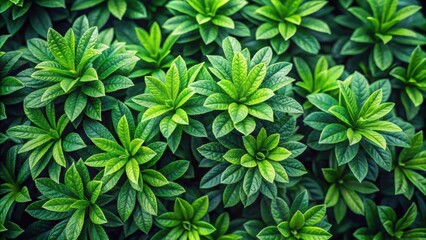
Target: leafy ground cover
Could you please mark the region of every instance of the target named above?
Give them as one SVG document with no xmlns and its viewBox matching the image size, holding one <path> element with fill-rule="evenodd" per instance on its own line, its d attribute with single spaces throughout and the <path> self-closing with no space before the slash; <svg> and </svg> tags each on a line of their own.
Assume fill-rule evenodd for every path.
<svg viewBox="0 0 426 240">
<path fill-rule="evenodd" d="M 0 0 L 0 239 L 55 239 L 252 240 L 318 240 L 337 239 L 380 240 L 397 239 L 426 240 L 426 148 L 424 144 L 426 80 L 426 21 L 420 0 L 249 0 Z"/>
</svg>

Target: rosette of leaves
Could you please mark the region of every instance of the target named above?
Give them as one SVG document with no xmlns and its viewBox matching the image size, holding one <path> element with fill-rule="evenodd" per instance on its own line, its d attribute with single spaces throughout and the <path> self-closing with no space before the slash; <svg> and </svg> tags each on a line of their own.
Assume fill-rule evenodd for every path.
<svg viewBox="0 0 426 240">
<path fill-rule="evenodd" d="M 147 10 L 145 5 L 142 1 L 138 0 L 77 0 L 73 2 L 71 9 L 73 11 L 85 10 L 93 7 L 97 7 L 91 11 L 102 15 L 106 19 L 105 22 L 109 19 L 110 13 L 117 19 L 121 20 L 124 16 L 131 19 L 142 19 L 147 17 Z"/>
<path fill-rule="evenodd" d="M 182 137 L 182 133 L 185 132 L 194 137 L 207 137 L 206 131 L 202 123 L 190 116 L 202 114 L 211 111 L 202 105 L 203 99 L 195 95 L 195 91 L 189 87 L 196 79 L 198 75 L 203 68 L 203 63 L 199 64 L 187 69 L 185 61 L 181 57 L 177 57 L 162 80 L 152 76 L 145 77 L 146 93 L 132 97 L 130 106 L 135 104 L 146 108 L 142 116 L 142 121 L 147 121 L 156 118 L 159 120 L 159 128 L 162 134 L 167 140 L 168 146 L 174 153 L 179 146 Z"/>
<path fill-rule="evenodd" d="M 136 68 L 137 70 L 132 73 L 131 77 L 141 77 L 150 74 L 156 75 L 159 74 L 164 75 L 164 70 L 170 67 L 174 59 L 171 53 L 171 49 L 178 39 L 179 36 L 171 35 L 167 36 L 162 45 L 162 38 L 161 29 L 157 22 L 155 22 L 151 25 L 149 33 L 144 29 L 137 27 L 135 29 L 136 35 L 139 41 L 140 45 L 131 45 L 126 48 L 138 51 L 135 55 L 141 59 L 138 63 Z"/>
<path fill-rule="evenodd" d="M 355 18 L 347 18 L 343 21 L 337 21 L 350 29 L 354 29 L 349 41 L 345 43 L 341 50 L 342 55 L 359 55 L 368 51 L 370 64 L 376 66 L 383 71 L 387 69 L 392 65 L 394 57 L 404 62 L 408 62 L 409 58 L 409 54 L 412 50 L 414 45 L 422 45 L 426 44 L 426 37 L 422 34 L 413 31 L 415 24 L 415 13 L 419 11 L 422 7 L 415 5 L 409 5 L 398 9 L 398 0 L 386 0 L 382 1 L 372 0 L 367 0 L 363 1 L 359 1 L 359 6 L 350 7 L 348 10 Z M 407 18 L 414 17 L 410 20 Z"/>
<path fill-rule="evenodd" d="M 275 226 L 268 226 L 262 229 L 257 235 L 258 238 L 262 240 L 273 239 L 298 239 L 311 240 L 309 239 L 325 240 L 329 239 L 333 236 L 329 232 L 331 225 L 327 223 L 325 219 L 326 209 L 326 205 L 317 205 L 309 208 L 308 205 L 309 199 L 306 191 L 303 191 L 297 195 L 290 208 L 288 205 L 283 199 L 277 198 L 271 202 L 270 208 L 271 216 L 277 225 Z"/>
<path fill-rule="evenodd" d="M 58 181 L 61 171 L 61 167 L 66 167 L 67 163 L 68 153 L 81 149 L 87 146 L 77 133 L 72 132 L 65 135 L 65 130 L 69 122 L 68 117 L 64 114 L 57 119 L 54 105 L 52 103 L 47 105 L 44 112 L 39 109 L 34 109 L 24 108 L 26 116 L 33 125 L 28 125 L 28 124 L 13 126 L 7 130 L 7 134 L 12 138 L 19 140 L 26 140 L 19 150 L 19 154 L 28 153 L 29 168 L 33 179 L 35 179 L 47 166 L 50 177 Z M 51 161 L 52 157 L 55 161 Z"/>
<path fill-rule="evenodd" d="M 268 197 L 273 197 L 277 194 L 269 194 L 266 189 L 276 189 L 276 182 L 281 183 L 287 183 L 289 180 L 287 172 L 281 162 L 290 157 L 291 152 L 283 147 L 279 146 L 280 140 L 279 134 L 273 134 L 268 136 L 266 130 L 262 128 L 256 138 L 250 135 L 243 137 L 244 148 L 234 148 L 227 151 L 223 157 L 228 162 L 232 164 L 224 170 L 221 176 L 221 183 L 229 185 L 232 184 L 236 191 L 241 191 L 240 198 L 255 199 L 259 193 L 259 191 Z"/>
<path fill-rule="evenodd" d="M 366 217 L 367 227 L 362 227 L 356 230 L 353 235 L 357 240 L 378 239 L 421 239 L 426 238 L 426 228 L 414 227 L 418 213 L 417 205 L 413 202 L 405 212 L 401 218 L 399 218 L 394 210 L 388 206 L 378 206 L 371 200 L 367 198 L 366 203 L 365 219 Z M 410 226 L 414 226 L 411 229 Z"/>
<path fill-rule="evenodd" d="M 81 159 L 77 163 L 73 163 L 66 172 L 63 183 L 56 182 L 49 178 L 40 178 L 36 180 L 36 185 L 41 194 L 42 199 L 34 202 L 29 205 L 26 210 L 33 218 L 44 220 L 61 220 L 48 232 L 49 239 L 76 239 L 83 237 L 93 239 L 108 239 L 107 235 L 102 225 L 107 223 L 106 212 L 108 211 L 101 208 L 106 203 L 101 201 L 101 190 L 104 182 L 97 180 L 91 180 L 89 172 Z"/>
<path fill-rule="evenodd" d="M 323 168 L 322 172 L 325 179 L 329 184 L 331 184 L 327 191 L 324 202 L 328 208 L 333 207 L 334 217 L 339 224 L 344 218 L 348 208 L 354 213 L 360 215 L 364 215 L 364 204 L 363 199 L 359 194 L 371 194 L 380 191 L 375 184 L 367 180 L 359 182 L 352 173 L 345 173 L 345 167 L 340 167 L 334 168 Z"/>
<path fill-rule="evenodd" d="M 231 134 L 219 139 L 219 142 L 211 142 L 196 148 L 203 158 L 200 163 L 200 167 L 212 167 L 202 178 L 200 182 L 200 188 L 211 188 L 221 184 L 227 185 L 222 192 L 223 203 L 225 207 L 230 207 L 234 206 L 240 202 L 246 207 L 254 203 L 260 194 L 266 198 L 273 199 L 277 197 L 279 190 L 286 188 L 286 184 L 289 183 L 289 177 L 296 178 L 306 174 L 306 170 L 301 162 L 293 158 L 301 154 L 305 150 L 306 146 L 298 142 L 299 139 L 294 135 L 295 129 L 295 119 L 288 117 L 288 120 L 283 116 L 284 121 L 278 121 L 260 130 L 256 138 L 250 135 L 241 138 L 238 134 Z M 286 133 L 267 135 L 267 129 L 271 132 L 276 132 L 277 128 L 286 129 Z"/>
<path fill-rule="evenodd" d="M 216 231 L 215 227 L 211 224 L 202 220 L 208 213 L 209 201 L 207 195 L 194 200 L 191 204 L 185 200 L 177 197 L 174 204 L 174 212 L 167 212 L 162 214 L 156 218 L 156 225 L 162 229 L 151 238 L 153 240 L 166 239 L 175 240 L 180 239 L 184 240 L 191 239 L 202 239 L 206 236 L 209 240 L 209 235 Z"/>
<path fill-rule="evenodd" d="M 115 43 L 108 47 L 104 44 L 99 42 L 97 27 L 89 27 L 88 21 L 85 15 L 76 20 L 72 28 L 63 36 L 54 30 L 50 28 L 47 38 L 47 44 L 44 40 L 36 39 L 30 40 L 28 48 L 32 55 L 30 59 L 37 63 L 31 76 L 32 77 L 46 86 L 33 92 L 26 97 L 25 102 L 26 107 L 33 108 L 42 107 L 60 97 L 65 96 L 65 112 L 72 122 L 76 121 L 83 113 L 90 118 L 97 120 L 101 119 L 101 98 L 108 93 L 127 88 L 133 85 L 132 81 L 126 76 L 130 73 L 138 59 L 133 51 L 126 51 L 123 43 Z"/>
<path fill-rule="evenodd" d="M 166 148 L 166 144 L 162 142 L 152 141 L 158 132 L 151 129 L 159 122 L 141 122 L 136 127 L 129 109 L 126 114 L 120 117 L 113 116 L 113 120 L 115 128 L 119 141 L 115 140 L 112 134 L 103 126 L 97 122 L 89 121 L 83 124 L 86 134 L 92 141 L 102 152 L 90 156 L 84 163 L 90 167 L 103 168 L 105 169 L 97 175 L 101 180 L 112 182 L 101 191 L 106 192 L 115 187 L 125 172 L 126 177 L 124 183 L 121 187 L 118 194 L 117 209 L 122 220 L 126 222 L 133 213 L 133 219 L 137 223 L 141 230 L 147 233 L 150 229 L 152 224 L 152 215 L 157 215 L 158 211 L 158 202 L 157 197 L 174 197 L 181 194 L 185 191 L 183 187 L 173 181 L 181 177 L 187 170 L 189 166 L 189 162 L 184 160 L 180 160 L 169 163 L 157 171 L 154 167 Z M 136 207 L 136 200 L 139 204 Z M 143 216 L 143 221 L 139 218 Z"/>
<path fill-rule="evenodd" d="M 368 160 L 371 159 L 379 166 L 389 172 L 392 168 L 392 163 L 391 154 L 388 146 L 397 146 L 406 147 L 410 145 L 407 136 L 397 124 L 398 120 L 388 115 L 392 110 L 395 104 L 386 101 L 390 94 L 390 84 L 388 80 L 381 80 L 369 85 L 366 79 L 360 74 L 356 72 L 344 82 L 339 81 L 339 100 L 325 93 L 312 94 L 307 97 L 310 102 L 321 111 L 309 114 L 304 120 L 305 124 L 317 131 L 311 132 L 308 142 L 314 142 L 318 140 L 319 145 L 327 144 L 329 149 L 333 149 L 338 165 L 348 164 L 350 169 L 358 180 L 362 181 L 368 173 Z"/>
<path fill-rule="evenodd" d="M 342 75 L 344 71 L 344 65 L 336 65 L 329 68 L 329 64 L 327 59 L 325 56 L 321 56 L 316 62 L 314 70 L 312 71 L 307 62 L 301 58 L 297 57 L 294 57 L 294 61 L 296 69 L 301 81 L 296 82 L 296 86 L 295 90 L 300 96 L 305 97 L 310 94 L 321 93 L 327 93 L 333 95 L 338 92 L 338 86 L 337 81 Z M 312 106 L 309 102 L 305 102 L 304 107 L 307 108 Z"/>
<path fill-rule="evenodd" d="M 389 74 L 401 82 L 400 84 L 403 90 L 401 96 L 401 101 L 405 109 L 406 114 L 408 119 L 414 118 L 417 114 L 424 99 L 424 94 L 426 91 L 426 54 L 419 46 L 412 52 L 407 69 L 400 66 L 393 69 Z"/>
<path fill-rule="evenodd" d="M 424 133 L 420 131 L 414 135 L 411 139 L 411 147 L 403 148 L 398 157 L 394 172 L 395 195 L 403 194 L 406 198 L 411 199 L 416 188 L 424 195 L 426 195 L 426 177 L 424 177 L 424 173 L 426 170 L 426 150 L 424 150 L 423 134 Z"/>
<path fill-rule="evenodd" d="M 227 151 L 223 157 L 227 161 L 232 164 L 223 171 L 221 182 L 229 184 L 233 183 L 244 178 L 244 182 L 252 181 L 260 184 L 264 179 L 271 184 L 275 181 L 282 182 L 288 182 L 288 176 L 286 171 L 280 162 L 290 157 L 291 153 L 290 151 L 283 147 L 279 146 L 280 140 L 280 136 L 278 133 L 272 134 L 268 136 L 266 131 L 263 127 L 256 137 L 249 135 L 243 137 L 244 148 L 234 148 Z M 259 190 L 260 185 L 252 186 L 249 185 L 244 189 L 248 197 L 255 193 Z M 225 179 L 229 178 L 230 182 Z M 237 175 L 243 175 L 240 177 Z"/>
<path fill-rule="evenodd" d="M 190 42 L 201 38 L 206 46 L 216 40 L 221 41 L 226 35 L 242 36 L 246 36 L 250 34 L 248 27 L 243 23 L 232 19 L 233 15 L 234 15 L 247 4 L 247 1 L 233 0 L 209 0 L 205 1 L 191 0 L 179 1 L 181 0 L 171 0 L 166 6 L 167 8 L 174 16 L 168 19 L 163 26 L 167 30 L 172 31 L 171 35 L 183 35 L 183 42 Z"/>
<path fill-rule="evenodd" d="M 0 51 L 0 68 L 1 66 L 0 75 L 0 120 L 3 120 L 7 118 L 6 111 L 6 104 L 13 104 L 20 101 L 20 99 L 15 99 L 10 95 L 23 88 L 24 84 L 17 78 L 13 76 L 11 76 L 11 72 L 14 70 L 17 63 L 23 52 L 15 51 L 6 52 Z M 3 34 L 0 38 L 0 49 L 2 48 L 9 36 Z"/>
<path fill-rule="evenodd" d="M 0 238 L 4 239 L 15 238 L 19 236 L 24 230 L 18 225 L 12 221 L 10 212 L 13 212 L 17 203 L 22 203 L 31 201 L 30 195 L 28 189 L 23 183 L 28 179 L 29 175 L 28 162 L 25 162 L 18 168 L 19 161 L 17 157 L 17 153 L 19 148 L 18 146 L 12 146 L 7 152 L 7 154 L 4 160 L 0 162 L 0 178 L 2 183 L 0 186 Z"/>
<path fill-rule="evenodd" d="M 99 129 L 99 131 L 103 132 L 103 136 L 91 137 L 95 135 L 89 132 L 92 127 L 100 127 L 100 125 L 89 124 L 85 125 L 86 133 L 91 139 L 91 141 L 103 152 L 90 156 L 85 162 L 85 164 L 91 167 L 101 167 L 105 169 L 104 176 L 115 174 L 121 175 L 125 172 L 131 186 L 133 188 L 138 191 L 142 191 L 143 187 L 143 181 L 147 179 L 150 180 L 152 175 L 157 177 L 163 185 L 167 184 L 167 179 L 161 174 L 154 170 L 145 170 L 141 171 L 140 165 L 145 164 L 154 159 L 157 154 L 157 152 L 147 146 L 143 146 L 144 140 L 134 136 L 135 132 L 135 126 L 132 118 L 130 125 L 127 119 L 126 114 L 120 118 L 120 119 L 115 127 L 119 140 L 118 142 L 106 128 Z"/>
<path fill-rule="evenodd" d="M 295 114 L 303 113 L 302 107 L 292 98 L 277 93 L 275 93 L 294 80 L 286 76 L 290 70 L 292 65 L 286 62 L 280 62 L 270 65 L 272 58 L 272 50 L 268 47 L 262 48 L 251 59 L 248 49 L 241 50 L 241 45 L 235 38 L 227 37 L 222 44 L 222 48 L 225 54 L 225 58 L 221 56 L 207 56 L 212 65 L 209 69 L 219 80 L 203 80 L 195 82 L 191 86 L 197 93 L 206 97 L 204 106 L 213 110 L 222 111 L 215 118 L 212 125 L 212 130 L 216 138 L 222 137 L 230 133 L 235 129 L 244 135 L 248 135 L 253 132 L 256 126 L 256 120 L 274 121 L 274 111 Z"/>
<path fill-rule="evenodd" d="M 321 10 L 327 3 L 327 1 L 279 0 L 257 0 L 255 4 L 248 7 L 244 11 L 250 18 L 255 19 L 259 22 L 256 32 L 256 40 L 269 40 L 272 47 L 277 54 L 283 54 L 289 47 L 291 41 L 304 51 L 313 54 L 317 54 L 320 49 L 320 45 L 317 38 L 312 33 L 312 31 L 323 33 L 331 34 L 330 29 L 327 23 L 311 15 Z"/>
<path fill-rule="evenodd" d="M 41 0 L 2 0 L 0 6 L 0 19 L 3 19 L 8 31 L 11 35 L 15 35 L 22 28 L 28 27 L 26 33 L 34 34 L 42 36 L 46 35 L 48 28 L 52 26 L 52 20 L 58 20 L 64 18 L 65 0 L 53 0 L 49 1 Z"/>
</svg>

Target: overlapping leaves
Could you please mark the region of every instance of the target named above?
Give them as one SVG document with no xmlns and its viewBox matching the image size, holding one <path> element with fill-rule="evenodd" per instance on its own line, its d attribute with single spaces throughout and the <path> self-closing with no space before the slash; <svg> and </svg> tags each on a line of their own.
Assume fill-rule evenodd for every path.
<svg viewBox="0 0 426 240">
<path fill-rule="evenodd" d="M 406 135 L 398 125 L 393 122 L 399 122 L 390 116 L 386 117 L 394 107 L 394 103 L 388 103 L 384 101 L 389 97 L 390 85 L 388 81 L 384 80 L 376 82 L 370 86 L 365 78 L 360 74 L 356 72 L 351 78 L 344 82 L 338 82 L 340 91 L 339 100 L 325 93 L 313 94 L 308 96 L 309 101 L 322 112 L 313 112 L 305 118 L 304 122 L 315 130 L 320 132 L 319 137 L 315 131 L 311 135 L 312 139 L 318 137 L 319 144 L 330 144 L 334 150 L 335 156 L 339 165 L 348 164 L 351 170 L 360 181 L 367 175 L 368 169 L 368 162 L 370 159 L 377 163 L 383 169 L 390 171 L 392 167 L 392 161 L 389 146 L 398 146 L 405 147 L 410 146 Z"/>
</svg>

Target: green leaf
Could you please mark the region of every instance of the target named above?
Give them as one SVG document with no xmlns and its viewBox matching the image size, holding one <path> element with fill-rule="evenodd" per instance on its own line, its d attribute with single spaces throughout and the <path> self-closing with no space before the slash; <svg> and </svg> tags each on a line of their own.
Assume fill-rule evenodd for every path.
<svg viewBox="0 0 426 240">
<path fill-rule="evenodd" d="M 426 187 L 425 182 L 426 184 L 426 178 L 424 177 L 420 174 L 414 171 L 406 169 L 403 170 L 403 171 L 405 175 L 410 181 L 412 183 L 424 194 L 426 193 Z"/>
<path fill-rule="evenodd" d="M 207 236 L 213 233 L 216 229 L 214 226 L 209 223 L 202 221 L 195 221 L 194 224 L 197 228 L 197 232 L 202 236 Z"/>
<path fill-rule="evenodd" d="M 328 190 L 326 194 L 324 202 L 327 206 L 328 207 L 332 207 L 336 205 L 338 203 L 339 199 L 339 191 L 336 185 L 337 184 L 332 184 Z"/>
<path fill-rule="evenodd" d="M 189 125 L 185 126 L 183 129 L 185 132 L 192 136 L 197 137 L 207 137 L 207 133 L 205 128 L 203 124 L 200 121 L 192 119 L 189 119 Z"/>
<path fill-rule="evenodd" d="M 126 174 L 128 178 L 133 184 L 138 185 L 139 176 L 140 174 L 140 170 L 139 165 L 135 158 L 131 158 L 126 164 L 125 170 L 126 168 Z"/>
<path fill-rule="evenodd" d="M 209 199 L 207 196 L 203 196 L 203 197 L 196 199 L 191 205 L 194 209 L 194 213 L 193 220 L 199 220 L 201 219 L 207 214 L 209 205 Z"/>
<path fill-rule="evenodd" d="M 71 198 L 53 198 L 55 199 L 48 200 L 48 201 L 44 203 L 42 207 L 50 211 L 59 212 L 67 212 L 71 210 L 70 206 L 78 200 Z"/>
<path fill-rule="evenodd" d="M 305 221 L 305 225 L 309 226 L 313 226 L 318 224 L 325 216 L 326 212 L 326 206 L 324 205 L 319 205 L 311 208 L 307 211 L 304 213 Z"/>
<path fill-rule="evenodd" d="M 244 96 L 249 96 L 256 92 L 261 85 L 266 75 L 266 65 L 263 63 L 259 63 L 251 69 L 245 81 L 244 87 L 242 92 L 241 95 Z M 255 57 L 259 57 L 257 56 L 255 55 Z M 259 53 L 258 51 L 257 54 Z"/>
<path fill-rule="evenodd" d="M 359 144 L 349 145 L 350 144 L 346 141 L 344 142 L 342 142 L 336 145 L 335 149 L 335 153 L 336 159 L 339 165 L 339 166 L 350 162 L 354 159 L 358 152 L 359 148 Z"/>
<path fill-rule="evenodd" d="M 85 215 L 85 209 L 77 209 L 70 218 L 66 226 L 66 238 L 70 240 L 77 240 L 83 228 Z"/>
<path fill-rule="evenodd" d="M 84 142 L 80 136 L 76 133 L 70 133 L 63 139 L 62 144 L 63 150 L 66 152 L 70 152 L 78 150 L 83 148 L 86 147 L 86 146 Z"/>
<path fill-rule="evenodd" d="M 358 103 L 355 97 L 355 96 L 354 92 L 350 89 L 346 83 L 341 81 L 338 81 L 339 88 L 342 96 L 345 102 L 346 107 L 348 110 L 352 120 L 356 120 L 357 119 L 358 111 Z"/>
<path fill-rule="evenodd" d="M 92 204 L 90 207 L 89 214 L 90 220 L 95 224 L 103 224 L 107 223 L 107 220 L 103 212 L 99 206 L 95 204 Z"/>
<path fill-rule="evenodd" d="M 53 146 L 53 147 L 52 151 L 54 160 L 60 165 L 64 167 L 66 167 L 66 161 L 64 153 L 62 147 L 62 141 L 60 138 Z"/>
<path fill-rule="evenodd" d="M 150 214 L 153 215 L 157 215 L 158 207 L 158 205 L 156 197 L 154 193 L 150 187 L 145 185 L 143 188 L 143 192 L 138 192 L 138 201 L 139 201 L 142 208 L 144 210 Z"/>
<path fill-rule="evenodd" d="M 395 103 L 383 103 L 372 112 L 366 116 L 365 117 L 366 120 L 367 118 L 370 122 L 371 121 L 377 120 L 381 118 L 390 112 L 394 107 Z"/>
<path fill-rule="evenodd" d="M 245 172 L 244 172 L 242 167 L 238 165 L 231 165 L 225 169 L 221 176 L 221 183 L 226 184 L 231 184 L 236 183 L 242 179 L 244 175 Z"/>
<path fill-rule="evenodd" d="M 359 113 L 359 117 L 364 117 L 372 114 L 380 105 L 382 101 L 383 93 L 382 95 L 382 90 L 377 90 L 371 94 L 367 99 L 363 105 Z"/>
<path fill-rule="evenodd" d="M 331 34 L 330 28 L 329 27 L 326 22 L 323 21 L 318 19 L 307 17 L 303 18 L 302 17 L 302 21 L 300 25 L 306 28 L 319 32 L 324 33 Z"/>
<path fill-rule="evenodd" d="M 122 89 L 126 89 L 135 85 L 131 79 L 124 76 L 118 75 L 113 75 L 103 80 L 103 84 L 105 88 L 105 92 L 108 93 L 117 91 Z"/>
<path fill-rule="evenodd" d="M 257 163 L 259 171 L 263 178 L 269 182 L 273 183 L 273 182 L 275 178 L 275 174 L 276 174 L 275 170 L 270 162 L 266 160 L 262 160 L 264 161 L 257 161 Z"/>
<path fill-rule="evenodd" d="M 260 231 L 256 236 L 261 240 L 266 240 L 279 239 L 282 237 L 280 232 L 276 226 L 268 226 Z"/>
<path fill-rule="evenodd" d="M 296 12 L 299 15 L 303 17 L 304 16 L 310 15 L 318 11 L 322 8 L 328 3 L 327 1 L 320 0 L 316 1 L 310 1 L 302 3 Z"/>
<path fill-rule="evenodd" d="M 248 109 L 246 105 L 240 104 L 234 102 L 230 104 L 228 110 L 230 117 L 234 124 L 236 124 L 242 121 L 247 117 L 248 113 Z"/>
<path fill-rule="evenodd" d="M 158 117 L 172 110 L 173 109 L 165 105 L 157 105 L 152 107 L 151 107 L 147 109 L 144 113 L 142 118 L 144 122 L 154 118 Z"/>
<path fill-rule="evenodd" d="M 198 152 L 204 157 L 208 159 L 220 162 L 224 161 L 223 160 L 223 155 L 225 155 L 227 151 L 227 149 L 217 142 L 212 142 L 205 144 L 197 148 Z"/>
<path fill-rule="evenodd" d="M 330 108 L 329 108 L 328 112 L 329 112 L 341 121 L 346 124 L 350 126 L 352 125 L 351 122 L 351 118 L 347 109 L 339 105 L 335 105 Z"/>
<path fill-rule="evenodd" d="M 290 151 L 282 147 L 277 147 L 275 148 L 269 152 L 267 158 L 274 161 L 282 161 L 290 157 L 291 153 Z"/>
<path fill-rule="evenodd" d="M 227 112 L 223 112 L 216 117 L 213 122 L 213 132 L 216 138 L 222 137 L 226 135 L 231 132 L 234 128 L 234 125 L 228 113 Z"/>
<path fill-rule="evenodd" d="M 148 76 L 145 78 L 146 88 L 148 89 L 149 93 L 153 95 L 157 100 L 166 100 L 170 98 L 171 96 L 169 90 L 162 81 L 154 77 Z"/>
<path fill-rule="evenodd" d="M 159 170 L 159 172 L 163 174 L 169 181 L 173 181 L 183 176 L 188 169 L 190 164 L 189 161 L 185 160 L 176 160 L 178 161 L 174 161 L 168 164 Z"/>
<path fill-rule="evenodd" d="M 179 74 L 180 74 L 176 64 L 173 64 L 170 69 L 166 72 L 165 86 L 168 90 L 170 93 L 171 99 L 175 100 L 177 97 L 179 93 L 180 82 L 184 80 L 181 80 Z"/>
<path fill-rule="evenodd" d="M 374 53 L 373 51 L 374 61 L 375 63 L 378 68 L 383 71 L 390 67 L 393 61 L 393 56 L 391 51 L 387 45 L 379 43 L 376 43 L 374 47 Z"/>
<path fill-rule="evenodd" d="M 157 219 L 156 219 L 159 225 L 166 228 L 171 228 L 176 226 L 180 224 L 181 222 L 181 216 L 180 216 L 175 212 L 166 212 L 157 217 Z"/>
<path fill-rule="evenodd" d="M 381 167 L 387 171 L 390 171 L 392 167 L 392 158 L 389 149 L 383 149 L 380 147 L 374 144 L 372 144 L 361 142 L 361 144 L 370 157 Z"/>
<path fill-rule="evenodd" d="M 329 109 L 333 106 L 338 104 L 337 100 L 330 96 L 330 95 L 323 93 L 319 93 L 317 94 L 312 94 L 307 96 L 307 99 L 315 106 L 319 109 L 324 112 L 328 112 Z"/>
<path fill-rule="evenodd" d="M 75 67 L 75 57 L 73 53 L 73 49 L 70 49 L 70 45 L 67 42 L 65 38 L 61 36 L 58 32 L 53 29 L 49 28 L 47 36 L 47 41 L 50 52 L 51 52 L 55 59 L 59 63 L 64 67 L 70 70 L 74 69 Z"/>
<path fill-rule="evenodd" d="M 410 99 L 416 107 L 420 106 L 422 104 L 424 100 L 422 92 L 418 89 L 413 87 L 406 86 L 408 87 L 405 87 L 405 91 Z"/>
<path fill-rule="evenodd" d="M 94 181 L 90 181 L 86 186 L 86 190 L 91 194 L 90 198 L 90 202 L 95 204 L 100 194 L 102 187 L 102 182 L 100 181 L 92 180 Z"/>
<path fill-rule="evenodd" d="M 241 46 L 237 39 L 236 39 L 232 37 L 227 37 L 222 41 L 222 45 L 223 51 L 225 55 L 226 59 L 231 60 L 233 59 L 236 53 L 241 51 Z"/>
<path fill-rule="evenodd" d="M 380 222 L 384 225 L 383 226 L 388 233 L 393 233 L 393 224 L 396 220 L 396 215 L 393 209 L 387 206 L 378 206 L 377 208 L 378 210 Z"/>
<path fill-rule="evenodd" d="M 304 239 L 309 240 L 326 240 L 331 238 L 332 236 L 330 233 L 323 229 L 319 227 L 311 226 L 305 226 L 307 227 L 303 227 L 299 232 L 300 236 Z"/>
<path fill-rule="evenodd" d="M 17 91 L 18 90 L 23 88 L 24 86 L 24 84 L 16 78 L 8 76 L 3 78 L 1 83 L 0 84 L 0 96 L 2 96 L 10 94 Z"/>
<path fill-rule="evenodd" d="M 85 199 L 84 192 L 84 188 L 82 179 L 74 164 L 73 164 L 67 171 L 65 175 L 65 185 L 77 196 L 81 199 Z"/>
<path fill-rule="evenodd" d="M 117 125 L 117 134 L 123 146 L 129 146 L 130 144 L 130 131 L 126 116 L 124 115 L 119 121 Z"/>
<path fill-rule="evenodd" d="M 349 162 L 349 164 L 348 164 L 351 171 L 360 183 L 367 175 L 368 171 L 368 164 L 367 159 L 364 154 L 363 154 L 359 152 L 354 158 L 354 159 Z"/>
<path fill-rule="evenodd" d="M 176 128 L 177 127 L 177 123 L 176 122 L 172 120 L 172 116 L 165 116 L 160 122 L 160 130 L 164 137 L 169 138 L 173 132 Z"/>
<path fill-rule="evenodd" d="M 271 98 L 275 95 L 271 89 L 265 88 L 260 88 L 262 89 L 257 89 L 253 94 L 248 97 L 247 98 L 245 102 L 244 100 L 244 104 L 249 105 L 254 105 L 259 104 L 266 101 Z"/>
<path fill-rule="evenodd" d="M 243 54 L 241 52 L 237 52 L 239 53 L 236 53 L 232 61 L 232 81 L 234 84 L 236 89 L 243 89 L 244 87 L 245 80 L 247 75 L 248 68 L 246 59 L 245 59 Z"/>
<path fill-rule="evenodd" d="M 400 231 L 405 229 L 409 227 L 415 220 L 417 216 L 417 207 L 415 203 L 412 203 L 411 205 L 406 212 L 403 217 L 398 220 L 395 225 L 395 231 Z"/>
<path fill-rule="evenodd" d="M 189 119 L 187 114 L 184 110 L 179 108 L 179 109 L 176 110 L 175 114 L 173 114 L 172 119 L 175 123 L 185 125 L 189 125 Z"/>
<path fill-rule="evenodd" d="M 105 152 L 114 154 L 119 155 L 123 154 L 125 151 L 122 146 L 121 146 L 116 142 L 108 139 L 102 138 L 91 138 L 92 142 L 99 148 Z"/>
<path fill-rule="evenodd" d="M 287 41 L 292 37 L 293 37 L 296 32 L 297 28 L 296 28 L 295 24 L 289 22 L 283 23 L 285 22 L 281 22 L 280 24 L 279 22 L 278 28 L 279 32 L 284 39 L 286 41 Z"/>
<path fill-rule="evenodd" d="M 206 101 L 204 102 L 204 106 L 215 110 L 227 110 L 229 105 L 235 101 L 232 98 L 225 94 L 221 93 L 215 93 L 207 97 Z"/>
<path fill-rule="evenodd" d="M 166 185 L 168 182 L 168 180 L 159 172 L 155 170 L 151 169 L 146 169 L 141 172 L 144 182 L 154 187 L 160 187 Z"/>
<path fill-rule="evenodd" d="M 102 97 L 105 96 L 105 90 L 104 86 L 102 82 L 98 80 L 94 80 L 87 83 L 86 83 L 84 88 L 82 88 L 82 93 L 83 93 L 89 97 L 96 98 Z"/>
<path fill-rule="evenodd" d="M 346 130 L 347 132 L 347 127 L 337 123 L 333 123 L 333 124 L 328 125 L 322 130 L 319 142 L 321 144 L 333 144 L 345 141 L 347 139 Z"/>
<path fill-rule="evenodd" d="M 421 9 L 421 7 L 419 6 L 414 5 L 410 5 L 402 8 L 396 12 L 396 16 L 395 20 L 401 21 L 402 20 L 413 15 Z"/>
<path fill-rule="evenodd" d="M 257 40 L 266 39 L 271 39 L 278 35 L 279 34 L 279 30 L 276 24 L 269 22 L 267 22 L 262 24 L 257 28 L 256 33 L 256 38 Z"/>
<path fill-rule="evenodd" d="M 386 139 L 379 133 L 375 131 L 366 129 L 360 129 L 356 131 L 376 145 L 380 147 L 384 150 L 386 149 Z"/>
<path fill-rule="evenodd" d="M 295 214 L 294 214 L 290 220 L 289 225 L 290 229 L 294 230 L 298 230 L 302 228 L 305 224 L 305 217 L 302 212 L 301 213 L 298 209 Z"/>
<path fill-rule="evenodd" d="M 340 188 L 340 191 L 342 195 L 345 202 L 351 211 L 359 215 L 364 215 L 364 205 L 361 199 L 357 193 L 353 190 L 350 190 L 343 187 L 344 188 Z"/>
<path fill-rule="evenodd" d="M 235 28 L 235 25 L 233 20 L 232 19 L 232 18 L 222 15 L 217 15 L 212 19 L 212 23 L 220 27 L 228 28 L 233 29 Z"/>
<path fill-rule="evenodd" d="M 77 91 L 75 92 L 74 92 L 66 99 L 65 104 L 65 112 L 70 120 L 73 122 L 74 121 L 80 116 L 87 104 L 87 96 L 80 92 L 81 91 Z"/>
<path fill-rule="evenodd" d="M 261 186 L 262 182 L 262 176 L 259 171 L 255 168 L 250 168 L 246 173 L 244 177 L 243 184 L 243 190 L 247 195 L 249 197 L 253 195 L 258 192 Z"/>
<path fill-rule="evenodd" d="M 303 50 L 307 52 L 312 54 L 316 54 L 318 53 L 320 49 L 320 45 L 318 41 L 314 36 L 303 30 L 299 30 L 291 39 L 295 44 Z"/>
<path fill-rule="evenodd" d="M 206 24 L 204 24 L 199 26 L 199 31 L 202 38 L 202 39 L 206 45 L 212 43 L 217 37 L 219 33 L 219 29 L 218 26 L 214 25 Z"/>
<path fill-rule="evenodd" d="M 112 15 L 121 20 L 125 13 L 127 9 L 127 2 L 124 0 L 108 0 L 107 2 L 107 6 Z"/>
</svg>

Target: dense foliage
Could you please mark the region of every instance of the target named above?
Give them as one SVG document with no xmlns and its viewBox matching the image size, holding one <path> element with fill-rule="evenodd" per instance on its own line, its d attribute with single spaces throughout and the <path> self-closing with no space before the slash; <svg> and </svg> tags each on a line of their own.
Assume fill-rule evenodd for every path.
<svg viewBox="0 0 426 240">
<path fill-rule="evenodd" d="M 426 20 L 421 0 L 54 0 L 0 0 L 0 239 L 76 239 L 263 240 L 305 240 L 350 239 L 367 240 L 426 239 L 426 147 L 424 140 L 426 100 Z"/>
</svg>

